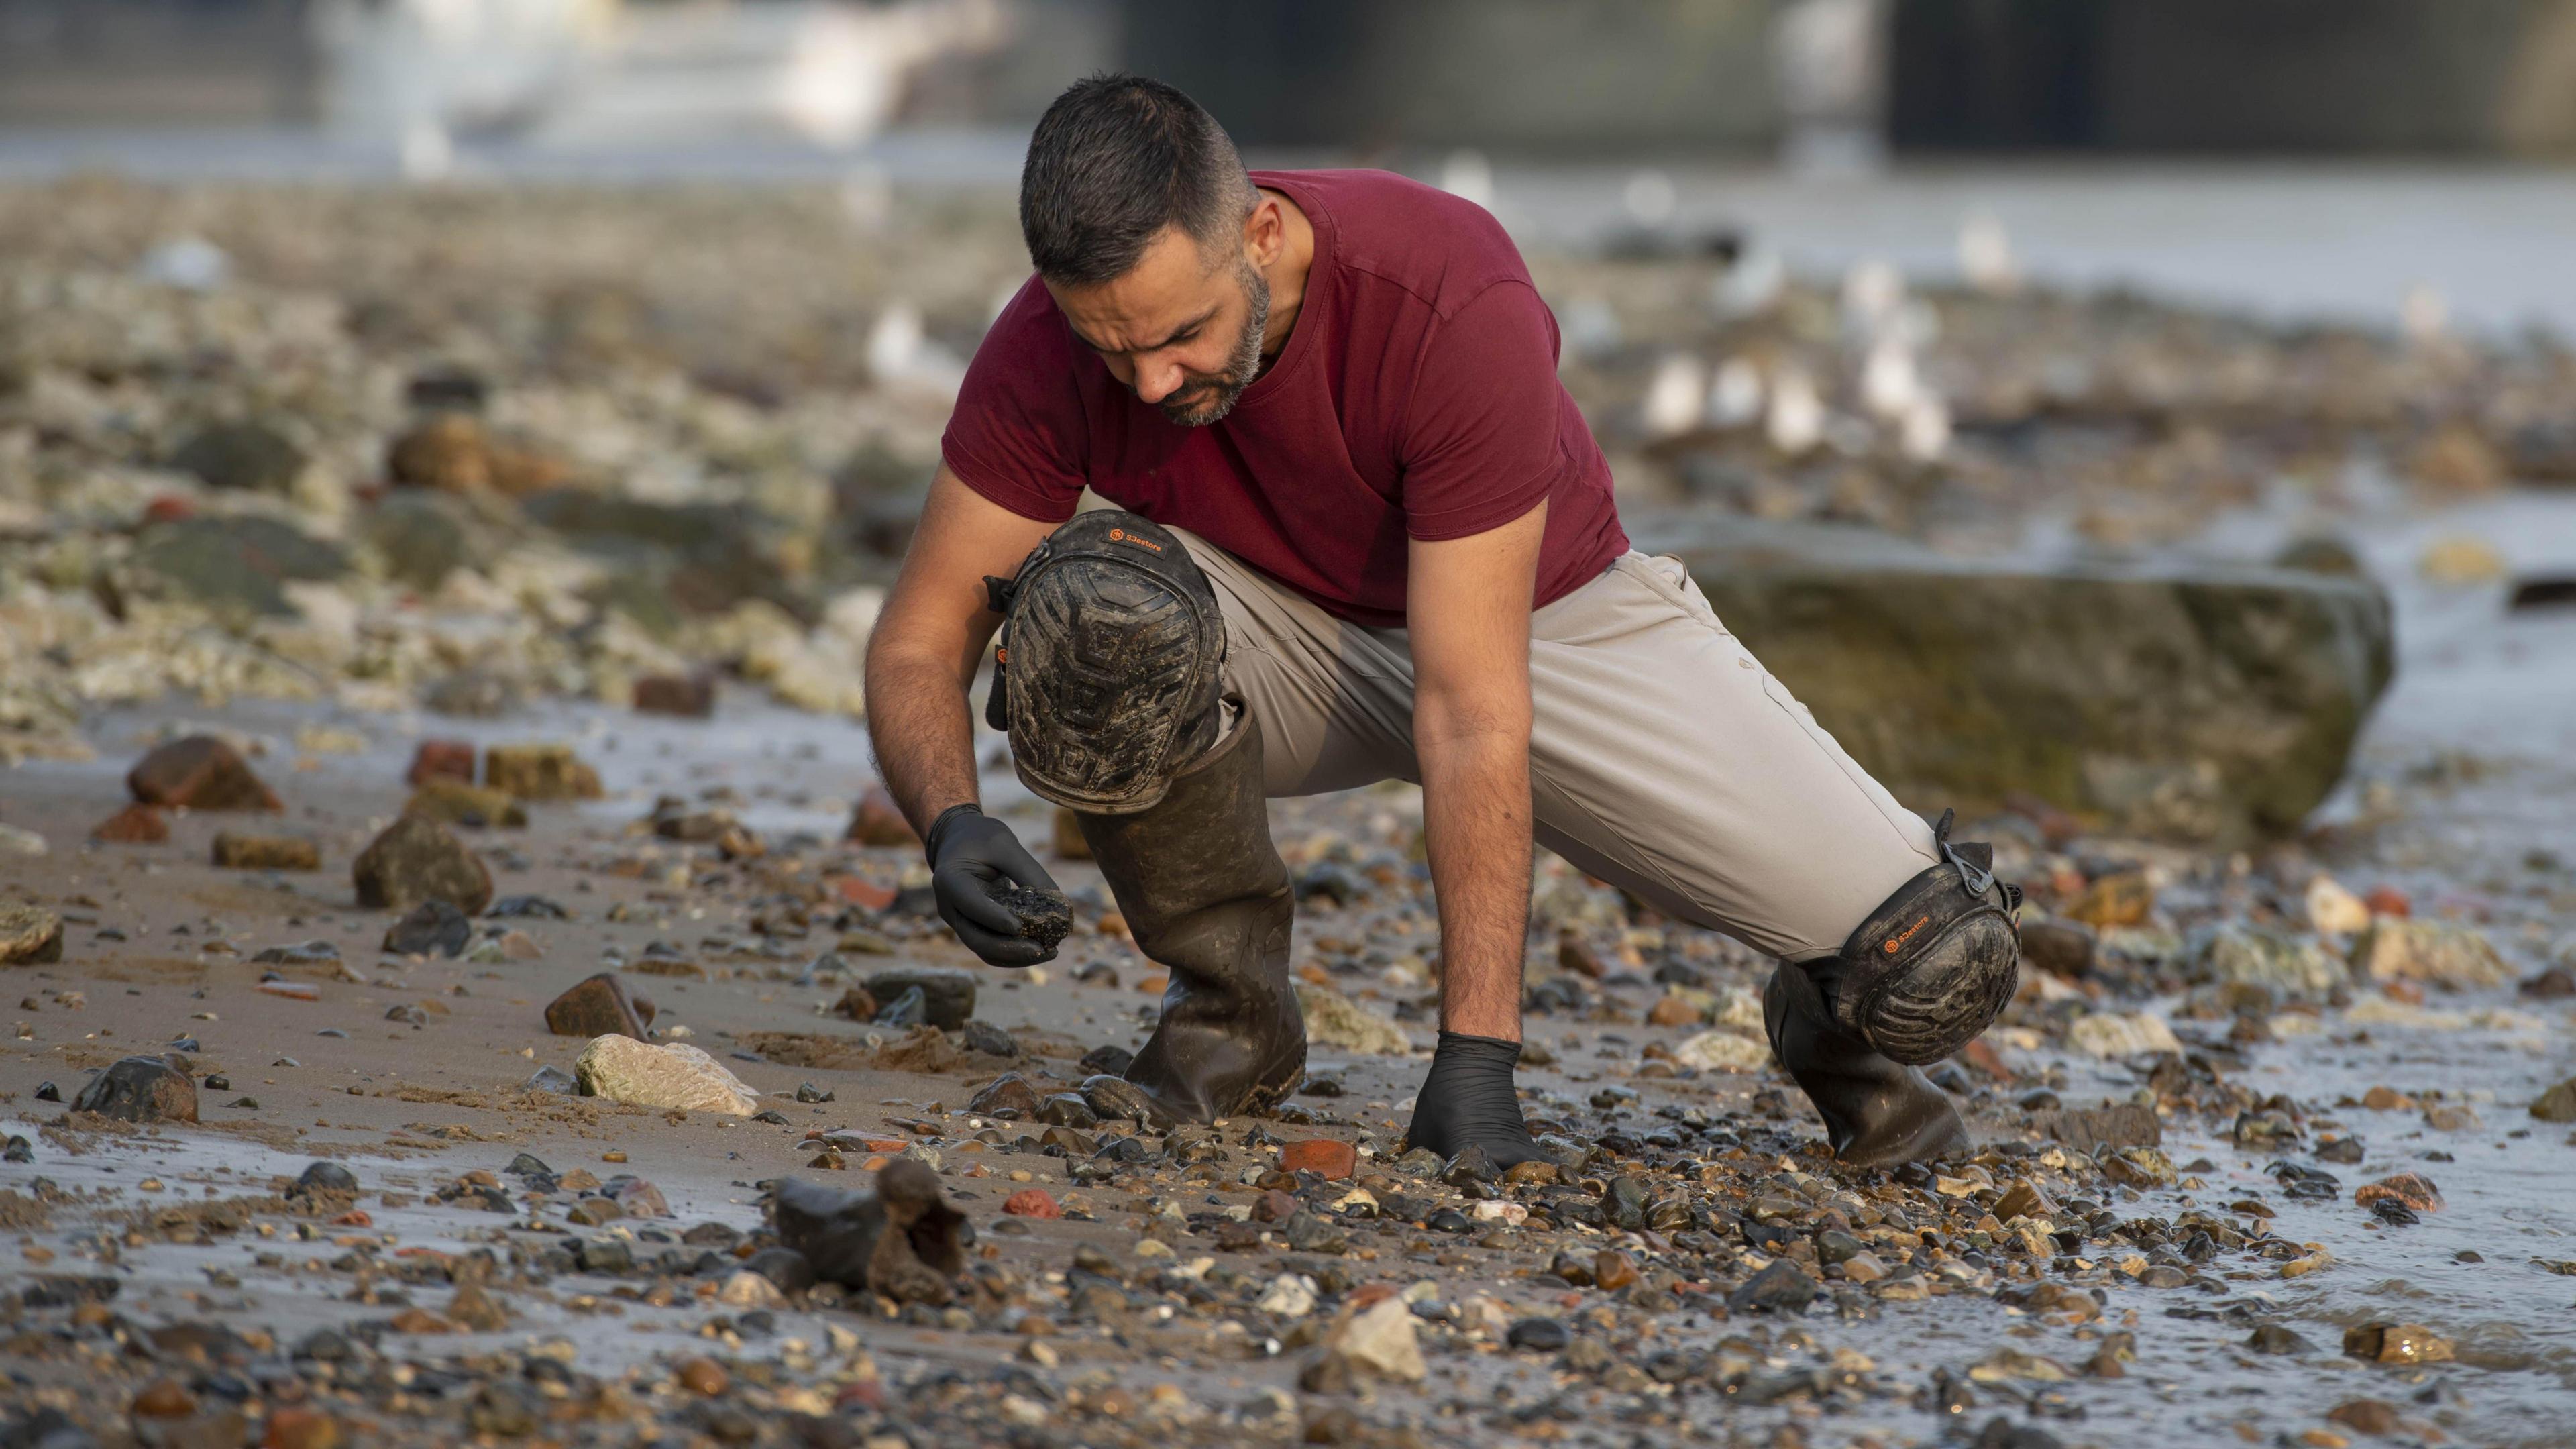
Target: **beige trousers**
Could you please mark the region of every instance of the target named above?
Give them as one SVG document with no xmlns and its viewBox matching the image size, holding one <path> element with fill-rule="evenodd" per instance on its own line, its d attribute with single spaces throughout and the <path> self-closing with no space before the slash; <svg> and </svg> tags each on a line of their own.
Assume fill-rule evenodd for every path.
<svg viewBox="0 0 2576 1449">
<path fill-rule="evenodd" d="M 1628 553 L 1583 587 L 1532 614 L 1532 773 L 1536 840 L 1590 875 L 1626 889 L 1672 917 L 1729 934 L 1762 951 L 1796 961 L 1838 951 L 1866 915 L 1937 857 L 1929 826 L 1877 784 L 1723 625 L 1679 560 Z M 1274 797 L 1321 793 L 1397 778 L 1419 781 L 1411 725 L 1414 678 L 1407 631 L 1346 623 L 1193 534 L 1182 536 L 1215 585 L 1228 633 L 1227 689 L 1262 721 L 1266 792 Z"/>
</svg>

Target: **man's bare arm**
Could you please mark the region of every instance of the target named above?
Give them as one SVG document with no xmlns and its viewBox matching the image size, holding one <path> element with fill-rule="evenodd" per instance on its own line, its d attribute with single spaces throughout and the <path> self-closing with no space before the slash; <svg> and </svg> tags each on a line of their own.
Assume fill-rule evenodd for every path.
<svg viewBox="0 0 2576 1449">
<path fill-rule="evenodd" d="M 1014 514 L 969 489 L 943 464 L 939 469 L 897 582 L 869 640 L 864 671 L 868 724 L 881 775 L 890 793 L 917 830 L 925 830 L 949 806 L 979 801 L 967 690 L 999 619 L 986 608 L 985 575 L 1009 577 L 1053 525 Z"/>
<path fill-rule="evenodd" d="M 1409 545 L 1408 624 L 1415 670 L 1414 740 L 1424 788 L 1426 843 L 1442 930 L 1441 1027 L 1448 1031 L 1515 1042 L 1520 1039 L 1520 992 L 1530 877 L 1532 810 L 1528 755 L 1533 710 L 1528 667 L 1531 602 L 1546 506 L 1544 502 L 1517 520 L 1473 537 Z"/>
</svg>

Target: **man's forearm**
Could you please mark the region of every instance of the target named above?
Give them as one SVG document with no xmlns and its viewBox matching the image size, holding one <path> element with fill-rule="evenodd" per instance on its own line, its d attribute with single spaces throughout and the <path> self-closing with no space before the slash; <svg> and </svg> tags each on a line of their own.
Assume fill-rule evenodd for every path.
<svg viewBox="0 0 2576 1449">
<path fill-rule="evenodd" d="M 1438 726 L 1426 731 L 1417 712 L 1417 749 L 1423 773 L 1426 843 L 1437 901 L 1442 943 L 1441 1025 L 1445 1030 L 1512 1041 L 1520 1039 L 1520 996 L 1531 866 L 1531 808 L 1527 719 L 1452 733 Z"/>
<path fill-rule="evenodd" d="M 968 696 L 954 666 L 933 659 L 872 653 L 865 673 L 868 726 L 880 773 L 890 794 L 916 830 L 925 832 L 939 814 L 955 804 L 979 802 Z"/>
</svg>

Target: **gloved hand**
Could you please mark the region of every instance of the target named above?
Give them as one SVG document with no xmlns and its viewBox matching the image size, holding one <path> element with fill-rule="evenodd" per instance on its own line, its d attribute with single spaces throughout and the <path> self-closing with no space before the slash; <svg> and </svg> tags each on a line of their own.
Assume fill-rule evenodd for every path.
<svg viewBox="0 0 2576 1449">
<path fill-rule="evenodd" d="M 994 892 L 1012 885 L 1059 894 L 1058 887 L 1006 824 L 986 817 L 975 804 L 956 804 L 940 814 L 925 837 L 926 854 L 933 873 L 933 889 L 940 916 L 969 948 L 990 965 L 1020 968 L 1053 959 L 1055 946 L 1021 936 L 1022 916 L 994 897 Z"/>
<path fill-rule="evenodd" d="M 1434 1060 L 1417 1097 L 1414 1115 L 1406 1133 L 1408 1148 L 1425 1148 L 1451 1158 L 1471 1146 L 1481 1147 L 1499 1169 L 1546 1156 L 1530 1136 L 1515 1090 L 1513 1075 L 1520 1052 L 1519 1043 L 1445 1031 L 1440 1032 Z"/>
</svg>

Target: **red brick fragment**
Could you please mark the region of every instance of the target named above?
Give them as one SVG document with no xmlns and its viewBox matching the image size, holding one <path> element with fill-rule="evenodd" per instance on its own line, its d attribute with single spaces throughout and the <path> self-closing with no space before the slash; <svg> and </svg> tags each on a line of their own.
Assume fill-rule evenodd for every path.
<svg viewBox="0 0 2576 1449">
<path fill-rule="evenodd" d="M 476 771 L 476 749 L 470 741 L 431 739 L 420 742 L 406 776 L 406 783 L 416 788 L 433 778 L 454 778 L 469 784 L 474 782 Z"/>
<path fill-rule="evenodd" d="M 1011 1215 L 1049 1219 L 1062 1218 L 1062 1208 L 1046 1191 L 1032 1187 L 1013 1193 L 1003 1204 L 1003 1212 Z"/>
<path fill-rule="evenodd" d="M 1328 1179 L 1349 1178 L 1356 1170 L 1356 1150 L 1352 1144 L 1329 1138 L 1319 1138 L 1289 1143 L 1281 1152 L 1281 1169 L 1286 1172 L 1313 1171 Z"/>
</svg>

